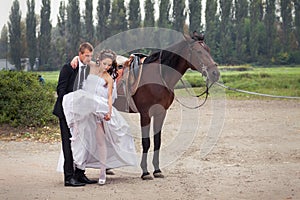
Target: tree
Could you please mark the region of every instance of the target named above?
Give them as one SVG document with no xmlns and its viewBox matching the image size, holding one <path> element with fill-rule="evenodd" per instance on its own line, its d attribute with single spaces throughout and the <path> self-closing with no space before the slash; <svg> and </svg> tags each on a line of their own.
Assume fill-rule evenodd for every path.
<svg viewBox="0 0 300 200">
<path fill-rule="evenodd" d="M 281 0 L 280 3 L 281 10 L 282 24 L 282 29 L 283 33 L 282 38 L 283 47 L 283 51 L 288 52 L 291 46 L 290 39 L 293 27 L 292 12 L 292 2 L 289 0 Z"/>
<path fill-rule="evenodd" d="M 155 26 L 154 11 L 154 4 L 153 0 L 146 0 L 145 3 L 145 12 L 144 27 L 153 27 Z"/>
<path fill-rule="evenodd" d="M 69 41 L 68 39 L 69 46 L 70 44 L 70 49 L 68 49 L 67 59 L 71 59 L 77 54 L 79 45 L 81 41 L 80 38 L 82 32 L 81 31 L 80 17 L 79 4 L 79 0 L 69 0 L 69 3 L 67 7 L 67 24 L 68 36 L 67 34 Z"/>
<path fill-rule="evenodd" d="M 141 18 L 140 5 L 140 1 L 138 0 L 130 0 L 129 3 L 129 14 L 128 21 L 129 29 L 132 29 L 137 28 L 141 26 Z"/>
<path fill-rule="evenodd" d="M 221 51 L 220 58 L 227 63 L 231 63 L 234 62 L 233 55 L 233 49 L 234 49 L 232 33 L 231 31 L 233 26 L 232 19 L 233 19 L 232 6 L 232 2 L 227 0 L 220 0 L 221 24 L 220 22 L 220 49 Z"/>
<path fill-rule="evenodd" d="M 56 61 L 53 62 L 56 66 L 60 66 L 63 63 L 67 62 L 67 49 L 71 49 L 68 47 L 67 38 L 67 33 L 66 27 L 67 13 L 65 3 L 66 2 L 62 1 L 60 3 L 59 9 L 59 13 L 57 17 L 57 24 L 56 28 L 57 32 L 57 39 L 53 38 L 54 46 L 54 51 L 52 52 L 56 53 L 56 55 L 52 55 L 56 57 Z"/>
<path fill-rule="evenodd" d="M 236 57 L 239 58 L 240 58 L 240 62 L 241 62 L 245 61 L 246 53 L 246 48 L 245 42 L 247 42 L 246 38 L 247 38 L 246 32 L 242 30 L 245 30 L 246 22 L 247 17 L 248 19 L 248 0 L 235 0 L 235 31 L 234 29 L 236 36 L 235 45 Z"/>
<path fill-rule="evenodd" d="M 267 49 L 266 56 L 268 57 L 272 57 L 274 53 L 274 43 L 276 35 L 275 20 L 275 2 L 272 0 L 266 0 L 266 12 L 264 20 L 265 27 L 267 36 L 265 41 L 266 45 L 266 51 Z"/>
<path fill-rule="evenodd" d="M 118 0 L 118 4 L 117 5 L 119 9 L 119 10 L 118 14 L 119 12 L 120 26 L 120 31 L 126 31 L 128 28 L 128 23 L 126 17 L 127 17 L 126 14 L 125 1 L 123 0 Z"/>
<path fill-rule="evenodd" d="M 92 42 L 94 39 L 94 33 L 93 16 L 93 0 L 86 0 L 85 5 L 85 14 L 84 18 L 85 20 L 85 36 L 86 40 L 92 43 L 94 42 Z"/>
<path fill-rule="evenodd" d="M 185 23 L 186 15 L 184 12 L 185 6 L 185 0 L 173 0 L 173 20 L 174 18 L 173 25 L 173 29 L 179 31 L 179 32 L 183 32 L 183 28 Z"/>
<path fill-rule="evenodd" d="M 206 43 L 207 43 L 211 50 L 211 53 L 215 60 L 218 61 L 219 47 L 218 49 L 219 39 L 220 37 L 217 35 L 220 33 L 219 28 L 219 16 L 217 13 L 217 0 L 212 0 L 211 2 L 206 4 L 205 15 L 205 21 L 206 19 L 205 25 L 206 23 L 205 39 Z"/>
<path fill-rule="evenodd" d="M 159 11 L 158 27 L 165 28 L 171 28 L 171 23 L 169 15 L 170 11 L 170 9 L 171 5 L 169 0 L 160 0 Z"/>
<path fill-rule="evenodd" d="M 51 50 L 51 34 L 52 26 L 50 22 L 50 17 L 51 11 L 50 4 L 50 0 L 42 0 L 42 6 L 40 14 L 41 18 L 40 32 L 39 39 L 39 44 L 40 60 L 40 64 L 43 65 L 50 64 L 49 62 L 48 64 L 49 57 Z"/>
<path fill-rule="evenodd" d="M 21 61 L 21 66 L 22 64 L 22 58 L 28 58 L 28 50 L 26 36 L 26 24 L 25 20 L 21 20 L 20 26 L 21 28 L 21 45 L 20 47 L 21 51 L 20 55 Z"/>
<path fill-rule="evenodd" d="M 0 58 L 2 58 L 7 59 L 8 53 L 8 30 L 6 25 L 4 25 L 1 31 L 0 44 Z"/>
<path fill-rule="evenodd" d="M 8 22 L 9 30 L 10 52 L 9 50 L 10 54 L 12 61 L 12 62 L 17 70 L 21 70 L 21 59 L 20 61 L 21 55 L 21 14 L 19 2 L 18 0 L 14 0 L 11 10 L 9 18 L 10 21 Z"/>
<path fill-rule="evenodd" d="M 202 0 L 190 0 L 189 3 L 189 12 L 190 10 L 189 17 L 189 21 L 190 23 L 189 28 L 190 32 L 197 31 L 201 31 L 203 27 L 202 26 L 201 18 L 202 16 Z"/>
<path fill-rule="evenodd" d="M 125 7 L 124 0 L 113 0 L 112 7 L 111 15 L 110 28 L 110 36 L 121 32 L 127 30 L 126 10 Z"/>
<path fill-rule="evenodd" d="M 65 3 L 66 2 L 62 1 L 60 3 L 59 9 L 59 13 L 57 17 L 57 25 L 59 29 L 59 32 L 61 37 L 65 37 L 66 35 L 66 8 Z"/>
<path fill-rule="evenodd" d="M 295 10 L 295 21 L 296 37 L 298 45 L 298 51 L 300 51 L 300 0 L 294 0 Z"/>
<path fill-rule="evenodd" d="M 26 38 L 27 42 L 28 54 L 31 70 L 33 70 L 33 67 L 35 63 L 37 54 L 37 44 L 36 29 L 36 25 L 35 6 L 35 1 L 33 0 L 27 0 L 27 8 L 26 27 Z"/>
<path fill-rule="evenodd" d="M 260 10 L 261 0 L 252 0 L 251 4 L 250 5 L 250 34 L 249 47 L 251 59 L 252 62 L 257 61 L 259 45 L 258 40 L 258 35 L 256 31 L 258 30 L 260 18 L 261 14 L 260 15 Z"/>
<path fill-rule="evenodd" d="M 109 35 L 108 21 L 110 12 L 110 0 L 98 0 L 97 13 L 97 22 L 96 31 L 96 35 L 98 42 L 102 41 L 108 37 Z"/>
</svg>

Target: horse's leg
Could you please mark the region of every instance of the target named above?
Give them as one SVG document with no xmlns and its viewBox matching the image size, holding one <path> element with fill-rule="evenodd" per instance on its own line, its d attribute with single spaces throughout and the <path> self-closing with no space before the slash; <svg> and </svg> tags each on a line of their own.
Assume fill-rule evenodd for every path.
<svg viewBox="0 0 300 200">
<path fill-rule="evenodd" d="M 152 178 L 147 168 L 147 159 L 148 151 L 150 147 L 150 139 L 149 135 L 151 118 L 149 117 L 148 113 L 146 114 L 142 114 L 140 115 L 141 119 L 140 120 L 141 124 L 142 138 L 142 146 L 143 150 L 141 164 L 140 164 L 143 173 L 141 177 L 143 180 L 147 180 L 152 179 Z"/>
<path fill-rule="evenodd" d="M 164 111 L 158 115 L 154 116 L 153 126 L 154 136 L 154 151 L 153 160 L 152 162 L 154 167 L 154 171 L 153 173 L 154 177 L 158 178 L 162 178 L 164 177 L 159 167 L 159 155 L 161 144 L 161 132 L 164 120 L 166 115 L 166 111 Z"/>
</svg>

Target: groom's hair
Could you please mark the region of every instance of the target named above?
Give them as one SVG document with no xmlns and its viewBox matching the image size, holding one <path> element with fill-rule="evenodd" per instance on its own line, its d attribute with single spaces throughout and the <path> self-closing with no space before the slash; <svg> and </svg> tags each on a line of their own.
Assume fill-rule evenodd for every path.
<svg viewBox="0 0 300 200">
<path fill-rule="evenodd" d="M 85 42 L 81 44 L 79 48 L 79 52 L 81 53 L 85 53 L 84 52 L 86 49 L 90 51 L 91 52 L 93 52 L 94 49 L 92 45 L 88 42 Z"/>
</svg>

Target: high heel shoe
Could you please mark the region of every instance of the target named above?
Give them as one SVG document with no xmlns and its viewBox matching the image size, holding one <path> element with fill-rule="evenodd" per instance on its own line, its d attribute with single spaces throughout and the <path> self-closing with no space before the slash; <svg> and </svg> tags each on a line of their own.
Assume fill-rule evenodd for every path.
<svg viewBox="0 0 300 200">
<path fill-rule="evenodd" d="M 104 179 L 99 179 L 98 184 L 101 185 L 105 185 L 106 180 Z"/>
<path fill-rule="evenodd" d="M 104 169 L 103 171 L 105 172 L 101 172 L 98 182 L 99 185 L 104 185 L 106 181 L 106 174 Z"/>
</svg>

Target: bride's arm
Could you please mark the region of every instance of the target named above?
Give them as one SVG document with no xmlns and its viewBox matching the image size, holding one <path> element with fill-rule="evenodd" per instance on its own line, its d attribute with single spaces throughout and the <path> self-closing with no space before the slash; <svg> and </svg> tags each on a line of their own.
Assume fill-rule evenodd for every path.
<svg viewBox="0 0 300 200">
<path fill-rule="evenodd" d="M 112 109 L 112 96 L 113 84 L 113 80 L 109 74 L 108 73 L 105 77 L 107 83 L 108 91 L 108 104 L 109 110 L 107 114 L 106 114 L 104 118 L 105 120 L 109 120 L 111 119 Z"/>
</svg>

